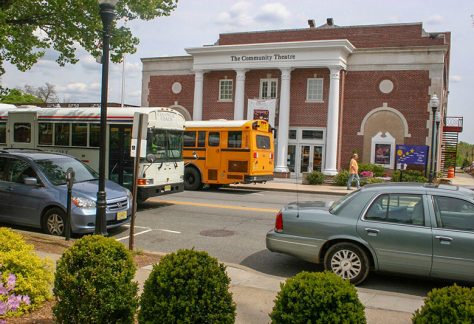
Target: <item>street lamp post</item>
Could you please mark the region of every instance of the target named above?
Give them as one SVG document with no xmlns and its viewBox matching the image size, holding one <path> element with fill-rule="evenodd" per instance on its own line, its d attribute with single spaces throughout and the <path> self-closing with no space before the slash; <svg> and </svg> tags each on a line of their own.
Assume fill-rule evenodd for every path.
<svg viewBox="0 0 474 324">
<path fill-rule="evenodd" d="M 118 0 L 99 0 L 100 12 L 103 25 L 103 40 L 102 44 L 103 48 L 102 63 L 102 75 L 101 98 L 100 134 L 99 163 L 99 183 L 97 195 L 96 211 L 95 234 L 107 235 L 106 220 L 106 209 L 105 174 L 106 146 L 106 132 L 108 93 L 108 81 L 109 59 L 109 46 L 111 25 L 114 18 L 115 5 L 117 4 Z"/>
<path fill-rule="evenodd" d="M 435 154 L 434 161 L 434 173 L 436 176 L 437 171 L 438 153 L 439 142 L 438 144 L 439 136 L 439 127 L 441 120 L 441 114 L 439 110 L 438 112 L 437 110 L 435 119 L 436 127 L 436 131 L 435 135 L 436 135 L 435 145 L 434 156 Z"/>
<path fill-rule="evenodd" d="M 434 165 L 433 167 L 434 159 L 435 147 L 436 131 L 435 126 L 436 112 L 438 108 L 439 104 L 439 100 L 436 94 L 431 95 L 430 104 L 432 111 L 433 114 L 432 119 L 432 135 L 431 152 L 430 169 L 429 178 L 429 182 L 433 184 L 434 176 Z"/>
</svg>

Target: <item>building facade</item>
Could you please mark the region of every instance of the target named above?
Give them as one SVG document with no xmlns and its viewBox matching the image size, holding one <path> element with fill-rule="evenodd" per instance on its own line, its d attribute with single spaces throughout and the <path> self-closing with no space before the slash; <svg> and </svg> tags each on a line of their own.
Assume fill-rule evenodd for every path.
<svg viewBox="0 0 474 324">
<path fill-rule="evenodd" d="M 179 110 L 186 118 L 194 120 L 268 118 L 276 130 L 276 150 L 275 173 L 282 175 L 318 170 L 331 176 L 346 168 L 352 153 L 357 150 L 362 162 L 383 164 L 388 169 L 395 168 L 395 144 L 431 145 L 433 117 L 430 99 L 435 93 L 440 100 L 439 110 L 444 117 L 447 107 L 450 44 L 450 32 L 428 33 L 423 30 L 421 23 L 359 26 L 337 26 L 329 18 L 325 24 L 316 28 L 311 20 L 309 28 L 299 29 L 221 34 L 215 45 L 186 49 L 188 56 L 153 58 L 143 58 L 142 87 L 142 106 L 165 106 Z"/>
</svg>

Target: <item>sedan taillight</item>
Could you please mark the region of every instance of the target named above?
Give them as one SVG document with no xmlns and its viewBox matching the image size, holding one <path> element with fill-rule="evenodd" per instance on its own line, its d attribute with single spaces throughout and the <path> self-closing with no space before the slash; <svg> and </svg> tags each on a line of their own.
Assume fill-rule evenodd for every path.
<svg viewBox="0 0 474 324">
<path fill-rule="evenodd" d="M 283 212 L 279 211 L 276 216 L 275 225 L 275 232 L 283 232 L 283 220 L 282 213 Z"/>
</svg>

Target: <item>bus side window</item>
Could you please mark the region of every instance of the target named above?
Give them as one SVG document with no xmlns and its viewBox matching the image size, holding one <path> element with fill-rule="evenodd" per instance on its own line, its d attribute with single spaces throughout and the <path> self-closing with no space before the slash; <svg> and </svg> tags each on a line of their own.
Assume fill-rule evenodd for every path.
<svg viewBox="0 0 474 324">
<path fill-rule="evenodd" d="M 220 144 L 220 133 L 218 132 L 209 132 L 208 145 L 211 146 L 219 146 Z"/>
<path fill-rule="evenodd" d="M 186 147 L 196 147 L 196 132 L 194 131 L 185 131 L 184 134 L 184 141 L 183 146 Z"/>
<path fill-rule="evenodd" d="M 242 146 L 242 132 L 240 131 L 229 131 L 228 134 L 228 140 L 227 147 L 230 148 L 241 148 Z"/>
<path fill-rule="evenodd" d="M 198 147 L 206 147 L 206 132 L 204 131 L 199 131 L 198 134 Z"/>
<path fill-rule="evenodd" d="M 0 144 L 5 144 L 6 142 L 6 123 L 0 123 Z"/>
</svg>

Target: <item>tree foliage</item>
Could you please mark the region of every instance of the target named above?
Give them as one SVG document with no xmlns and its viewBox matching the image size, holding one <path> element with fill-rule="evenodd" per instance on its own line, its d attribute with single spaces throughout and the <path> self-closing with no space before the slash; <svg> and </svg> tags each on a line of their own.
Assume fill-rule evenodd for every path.
<svg viewBox="0 0 474 324">
<path fill-rule="evenodd" d="M 31 94 L 23 92 L 22 90 L 16 89 L 2 89 L 4 90 L 0 92 L 0 103 L 11 104 L 33 104 L 42 103 L 45 102 L 41 99 Z"/>
<path fill-rule="evenodd" d="M 4 71 L 3 66 L 6 61 L 12 62 L 21 72 L 30 69 L 45 53 L 45 49 L 54 49 L 58 54 L 57 61 L 59 65 L 77 62 L 76 50 L 79 46 L 83 48 L 95 57 L 101 55 L 102 24 L 97 0 L 83 0 L 79 1 L 69 0 L 0 0 L 0 76 Z M 177 0 L 119 0 L 116 9 L 116 14 L 110 44 L 112 62 L 119 62 L 125 53 L 134 53 L 139 40 L 133 36 L 129 28 L 121 25 L 119 21 L 125 19 L 129 21 L 137 19 L 149 20 L 162 16 L 167 16 L 176 8 Z"/>
</svg>

